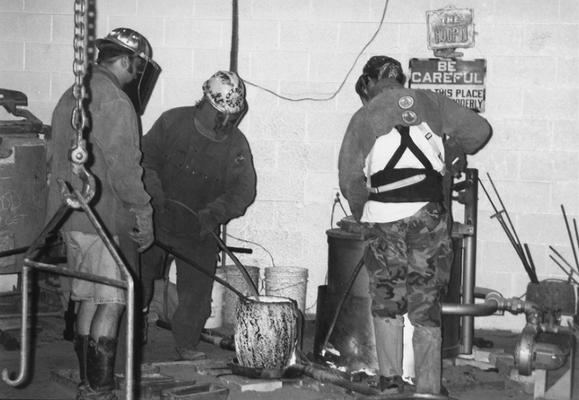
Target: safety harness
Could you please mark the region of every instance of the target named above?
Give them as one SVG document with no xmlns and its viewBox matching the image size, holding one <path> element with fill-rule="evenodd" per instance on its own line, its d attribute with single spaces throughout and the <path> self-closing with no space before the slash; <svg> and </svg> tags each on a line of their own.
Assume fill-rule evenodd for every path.
<svg viewBox="0 0 579 400">
<path fill-rule="evenodd" d="M 369 200 L 384 202 L 420 202 L 424 201 L 433 202 L 437 202 L 442 201 L 443 197 L 442 190 L 442 175 L 434 169 L 431 163 L 410 137 L 409 126 L 397 125 L 396 130 L 400 133 L 401 141 L 399 146 L 383 170 L 371 175 L 368 190 L 370 192 Z M 411 151 L 425 168 L 395 168 L 400 159 L 407 149 Z"/>
</svg>

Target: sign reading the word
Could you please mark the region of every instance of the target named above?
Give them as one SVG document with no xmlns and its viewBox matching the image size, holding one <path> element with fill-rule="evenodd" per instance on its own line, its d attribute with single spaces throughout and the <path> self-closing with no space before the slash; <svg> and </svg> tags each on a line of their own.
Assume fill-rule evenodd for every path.
<svg viewBox="0 0 579 400">
<path fill-rule="evenodd" d="M 486 73 L 486 60 L 482 59 L 478 59 L 469 61 L 461 60 L 437 59 L 416 59 L 410 59 L 410 86 L 414 89 L 429 89 L 447 96 L 463 106 L 479 112 L 484 112 L 486 95 L 485 79 Z"/>
<path fill-rule="evenodd" d="M 443 9 L 428 11 L 426 13 L 428 29 L 428 48 L 432 50 L 451 48 L 468 48 L 474 46 L 474 34 L 473 9 L 459 9 L 452 7 L 448 7 Z"/>
</svg>

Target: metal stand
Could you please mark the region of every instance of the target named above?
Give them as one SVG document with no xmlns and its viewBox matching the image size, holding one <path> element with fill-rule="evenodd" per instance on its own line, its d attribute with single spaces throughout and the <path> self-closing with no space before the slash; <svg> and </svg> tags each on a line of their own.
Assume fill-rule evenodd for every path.
<svg viewBox="0 0 579 400">
<path fill-rule="evenodd" d="M 537 369 L 533 372 L 534 382 L 535 380 L 533 397 L 534 399 L 557 400 L 570 400 L 572 397 L 573 377 L 575 350 L 575 340 L 573 336 L 571 339 L 571 344 L 567 363 L 561 368 L 565 368 L 565 372 L 557 378 L 555 378 L 553 383 L 549 385 L 548 383 L 552 375 L 554 375 L 556 371 L 550 371 L 543 369 Z"/>
</svg>

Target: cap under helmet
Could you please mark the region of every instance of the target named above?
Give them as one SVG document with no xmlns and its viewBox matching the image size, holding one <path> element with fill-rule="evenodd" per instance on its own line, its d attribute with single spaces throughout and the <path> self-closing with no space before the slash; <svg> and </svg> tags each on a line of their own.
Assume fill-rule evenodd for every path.
<svg viewBox="0 0 579 400">
<path fill-rule="evenodd" d="M 388 56 L 372 56 L 363 68 L 363 74 L 364 74 L 373 79 L 378 80 L 389 78 L 394 79 L 402 83 L 404 82 L 404 74 L 400 62 Z"/>
<path fill-rule="evenodd" d="M 245 99 L 245 86 L 241 78 L 235 72 L 225 71 L 218 71 L 205 82 L 202 87 L 204 95 L 213 107 L 217 110 L 224 113 L 233 114 L 242 112 L 245 108 L 246 104 Z"/>
</svg>

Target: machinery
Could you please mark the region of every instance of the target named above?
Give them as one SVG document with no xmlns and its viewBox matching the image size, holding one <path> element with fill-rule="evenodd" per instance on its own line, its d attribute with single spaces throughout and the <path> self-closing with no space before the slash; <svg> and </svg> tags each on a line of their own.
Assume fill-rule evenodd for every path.
<svg viewBox="0 0 579 400">
<path fill-rule="evenodd" d="M 464 206 L 464 218 L 462 223 L 454 222 L 452 232 L 455 248 L 455 257 L 449 289 L 442 303 L 443 323 L 443 358 L 454 358 L 461 354 L 471 354 L 473 350 L 474 328 L 474 318 L 493 315 L 504 315 L 505 311 L 512 314 L 526 314 L 526 324 L 521 333 L 513 355 L 516 375 L 532 377 L 535 398 L 556 399 L 570 399 L 572 378 L 575 335 L 572 322 L 577 314 L 578 303 L 575 288 L 569 281 L 530 281 L 525 300 L 518 298 L 506 298 L 496 290 L 475 287 L 475 276 L 478 170 L 467 169 L 464 180 L 452 185 L 453 199 Z M 370 300 L 367 293 L 368 277 L 364 267 L 354 272 L 365 247 L 360 231 L 356 232 L 355 223 L 346 218 L 339 223 L 340 228 L 327 231 L 329 248 L 328 267 L 328 286 L 319 286 L 314 353 L 321 360 L 330 361 L 336 366 L 350 372 L 376 369 L 375 341 L 370 311 Z M 333 350 L 329 356 L 324 356 L 325 345 Z M 332 315 L 336 317 L 334 321 L 329 321 Z"/>
</svg>

